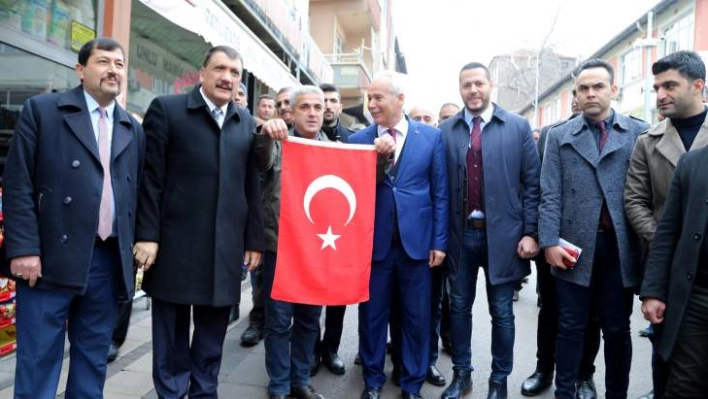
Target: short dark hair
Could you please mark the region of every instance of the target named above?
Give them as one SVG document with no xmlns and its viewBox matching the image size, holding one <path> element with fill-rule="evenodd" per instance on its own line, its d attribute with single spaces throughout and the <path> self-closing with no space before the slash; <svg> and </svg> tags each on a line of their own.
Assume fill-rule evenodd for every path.
<svg viewBox="0 0 708 399">
<path fill-rule="evenodd" d="M 576 79 L 580 73 L 585 70 L 593 68 L 604 68 L 608 72 L 609 76 L 610 85 L 614 85 L 614 67 L 608 62 L 602 59 L 596 58 L 594 59 L 590 59 L 583 62 L 578 66 L 577 66 L 573 72 L 573 75 Z"/>
<path fill-rule="evenodd" d="M 212 57 L 215 53 L 220 52 L 224 53 L 229 59 L 234 60 L 240 60 L 243 64 L 243 59 L 240 53 L 235 49 L 229 46 L 223 45 L 218 45 L 220 46 L 215 46 L 211 48 L 206 52 L 203 63 L 202 67 L 206 67 Z"/>
<path fill-rule="evenodd" d="M 706 81 L 706 68 L 704 62 L 698 54 L 692 51 L 679 51 L 667 55 L 656 61 L 652 66 L 652 73 L 655 75 L 665 72 L 670 69 L 678 71 L 681 76 L 691 81 L 699 79 Z"/>
<path fill-rule="evenodd" d="M 441 110 L 446 107 L 451 106 L 457 108 L 459 111 L 460 107 L 456 103 L 448 102 L 441 105 L 440 110 Z"/>
<path fill-rule="evenodd" d="M 266 100 L 274 100 L 274 99 L 271 95 L 267 94 L 264 94 L 259 96 L 257 101 L 256 103 L 257 105 L 261 103 L 261 101 Z"/>
<path fill-rule="evenodd" d="M 340 94 L 340 92 L 338 88 L 334 85 L 329 83 L 324 83 L 319 86 L 319 87 L 324 93 L 331 92 L 335 92 L 338 94 Z"/>
<path fill-rule="evenodd" d="M 489 80 L 490 76 L 488 68 L 483 64 L 478 62 L 471 62 L 466 64 L 461 68 L 460 73 L 460 74 L 465 71 L 468 70 L 480 68 L 484 70 L 487 78 Z"/>
<path fill-rule="evenodd" d="M 110 38 L 103 38 L 99 38 L 93 39 L 85 43 L 80 49 L 78 55 L 78 63 L 83 66 L 86 66 L 89 59 L 95 49 L 103 50 L 108 51 L 120 50 L 125 58 L 125 52 L 122 46 L 116 41 Z"/>
</svg>

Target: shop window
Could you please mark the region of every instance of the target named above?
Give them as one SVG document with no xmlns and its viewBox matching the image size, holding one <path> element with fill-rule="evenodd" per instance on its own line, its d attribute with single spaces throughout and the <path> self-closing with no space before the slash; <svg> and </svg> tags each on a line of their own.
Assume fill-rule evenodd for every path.
<svg viewBox="0 0 708 399">
<path fill-rule="evenodd" d="M 95 37 L 97 27 L 96 0 L 0 0 L 0 27 L 12 30 L 20 33 L 25 37 L 35 39 L 38 45 L 43 44 L 56 48 L 77 52 L 81 45 Z"/>
</svg>

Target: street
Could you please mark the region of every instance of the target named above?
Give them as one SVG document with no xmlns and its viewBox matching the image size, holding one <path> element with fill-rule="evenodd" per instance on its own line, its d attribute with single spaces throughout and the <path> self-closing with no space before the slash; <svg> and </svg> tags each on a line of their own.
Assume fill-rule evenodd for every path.
<svg viewBox="0 0 708 399">
<path fill-rule="evenodd" d="M 147 299 L 140 299 L 135 302 L 127 342 L 121 347 L 118 359 L 109 365 L 108 376 L 104 391 L 106 399 L 158 398 L 152 386 L 151 372 L 152 366 L 150 311 L 146 309 Z M 247 315 L 251 305 L 251 289 L 247 279 L 243 286 L 241 308 L 241 318 L 230 326 L 226 338 L 221 370 L 219 392 L 220 398 L 267 398 L 267 377 L 264 361 L 264 347 L 262 342 L 251 348 L 240 347 L 240 335 L 247 326 Z M 534 273 L 520 293 L 520 300 L 515 303 L 516 333 L 514 368 L 508 381 L 509 397 L 520 398 L 520 386 L 523 380 L 534 371 L 536 360 L 536 320 L 537 312 Z M 344 376 L 336 376 L 322 366 L 318 375 L 312 379 L 312 385 L 327 398 L 346 399 L 357 399 L 363 389 L 360 367 L 354 364 L 358 344 L 357 329 L 357 306 L 349 306 L 345 318 L 344 334 L 339 354 L 348 366 Z M 477 298 L 473 312 L 473 335 L 472 344 L 474 372 L 474 390 L 467 398 L 486 398 L 488 378 L 491 364 L 490 343 L 491 330 L 483 279 L 480 274 Z M 649 341 L 637 335 L 637 331 L 646 327 L 646 321 L 642 318 L 637 299 L 632 317 L 633 360 L 628 398 L 634 398 L 651 390 L 651 370 L 650 366 L 651 348 Z M 0 360 L 0 399 L 12 398 L 15 361 L 14 354 Z M 596 364 L 595 381 L 600 397 L 604 397 L 604 374 L 605 368 L 601 348 Z M 452 373 L 450 356 L 442 351 L 437 366 L 450 382 Z M 425 398 L 438 398 L 444 389 L 426 383 L 420 394 Z M 400 398 L 400 390 L 388 381 L 383 391 L 383 398 Z M 68 358 L 65 358 L 60 385 L 60 398 L 66 379 Z M 552 398 L 554 392 L 550 389 L 537 398 L 545 399 Z M 391 369 L 390 360 L 386 368 L 387 374 Z"/>
</svg>

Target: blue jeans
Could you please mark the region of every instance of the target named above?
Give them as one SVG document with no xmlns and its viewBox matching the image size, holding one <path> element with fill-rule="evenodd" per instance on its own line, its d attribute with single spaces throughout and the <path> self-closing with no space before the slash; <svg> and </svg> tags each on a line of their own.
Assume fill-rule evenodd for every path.
<svg viewBox="0 0 708 399">
<path fill-rule="evenodd" d="M 487 265 L 488 261 L 486 231 L 473 229 L 465 232 L 462 252 L 459 264 L 449 270 L 450 298 L 450 321 L 453 368 L 454 372 L 469 373 L 474 370 L 471 363 L 472 309 L 476 294 L 477 278 L 480 266 L 485 269 L 486 283 L 489 311 L 492 318 L 492 369 L 490 381 L 504 383 L 511 372 L 513 365 L 513 350 L 515 335 L 515 329 L 513 309 L 513 293 L 516 282 L 510 282 L 498 285 L 490 285 Z"/>
<path fill-rule="evenodd" d="M 556 278 L 556 284 L 559 314 L 558 338 L 556 345 L 556 387 L 555 396 L 562 399 L 571 399 L 575 397 L 576 383 L 583 354 L 584 338 L 588 317 L 592 314 L 598 314 L 603 337 L 606 369 L 605 378 L 606 394 L 602 397 L 623 399 L 627 397 L 632 351 L 630 332 L 630 317 L 632 309 L 633 289 L 623 287 L 616 240 L 612 233 L 598 233 L 595 250 L 591 282 L 588 288 Z"/>
<path fill-rule="evenodd" d="M 266 367 L 269 378 L 268 391 L 270 395 L 288 395 L 292 387 L 306 386 L 310 384 L 310 359 L 314 349 L 319 330 L 319 323 L 322 307 L 310 305 L 292 303 L 271 299 L 271 293 L 275 274 L 276 254 L 272 252 L 265 252 L 263 271 L 265 295 L 265 336 L 264 340 L 266 355 Z"/>
</svg>

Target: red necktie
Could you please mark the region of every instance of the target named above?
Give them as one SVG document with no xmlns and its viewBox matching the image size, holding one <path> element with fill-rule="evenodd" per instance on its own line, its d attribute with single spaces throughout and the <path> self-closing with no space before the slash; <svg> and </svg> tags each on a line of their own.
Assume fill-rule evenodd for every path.
<svg viewBox="0 0 708 399">
<path fill-rule="evenodd" d="M 473 126 L 471 132 L 471 147 L 475 152 L 479 152 L 481 149 L 481 117 L 476 115 L 473 119 Z"/>
<path fill-rule="evenodd" d="M 600 131 L 600 135 L 598 144 L 599 152 L 601 153 L 608 138 L 608 133 L 606 129 L 604 121 L 599 121 L 595 123 L 597 127 Z"/>
<path fill-rule="evenodd" d="M 99 133 L 98 141 L 99 153 L 104 173 L 103 186 L 99 212 L 99 220 L 97 234 L 103 241 L 110 236 L 113 230 L 113 193 L 111 179 L 110 163 L 111 157 L 111 144 L 108 135 L 108 126 L 105 108 L 99 107 L 99 113 L 100 115 L 98 123 Z"/>
</svg>

